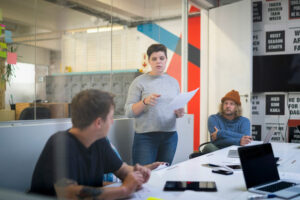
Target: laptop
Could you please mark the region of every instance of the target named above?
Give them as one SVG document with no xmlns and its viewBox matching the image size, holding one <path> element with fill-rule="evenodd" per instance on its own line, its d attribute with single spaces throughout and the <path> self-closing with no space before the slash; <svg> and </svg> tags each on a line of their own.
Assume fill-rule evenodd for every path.
<svg viewBox="0 0 300 200">
<path fill-rule="evenodd" d="M 263 142 L 263 144 L 265 143 L 269 143 L 275 132 L 275 129 L 273 128 L 271 128 L 269 132 L 267 134 Z M 228 151 L 228 155 L 226 155 L 230 158 L 237 158 L 239 157 L 238 152 L 237 150 L 233 149 L 232 149 Z M 246 145 L 246 146 L 253 145 L 253 142 L 255 145 L 255 142 L 252 141 L 252 142 Z"/>
<path fill-rule="evenodd" d="M 295 196 L 300 195 L 300 184 L 295 181 L 290 181 L 280 180 L 280 179 L 273 152 L 272 147 L 270 143 L 264 143 L 266 144 L 261 144 L 249 146 L 239 147 L 238 151 L 246 185 L 249 192 L 264 194 L 268 194 L 272 193 L 278 197 L 285 198 L 291 198 Z"/>
</svg>

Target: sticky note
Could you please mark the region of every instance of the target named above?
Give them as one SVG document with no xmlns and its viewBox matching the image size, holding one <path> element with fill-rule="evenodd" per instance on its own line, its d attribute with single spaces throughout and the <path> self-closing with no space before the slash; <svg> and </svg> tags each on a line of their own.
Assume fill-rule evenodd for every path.
<svg viewBox="0 0 300 200">
<path fill-rule="evenodd" d="M 11 37 L 12 35 L 11 31 L 5 30 L 5 37 Z"/>
<path fill-rule="evenodd" d="M 7 57 L 7 52 L 3 51 L 0 51 L 0 57 L 5 58 Z"/>
<path fill-rule="evenodd" d="M 7 43 L 11 43 L 12 41 L 12 37 L 11 39 L 12 34 L 11 31 L 5 30 L 5 42 Z"/>
<path fill-rule="evenodd" d="M 12 43 L 12 38 L 9 38 L 5 37 L 5 42 L 8 43 Z"/>
<path fill-rule="evenodd" d="M 17 54 L 16 53 L 8 52 L 7 53 L 7 63 L 10 64 L 16 64 L 17 60 Z"/>
<path fill-rule="evenodd" d="M 147 200 L 162 200 L 164 199 L 153 197 L 148 197 Z"/>
<path fill-rule="evenodd" d="M 0 47 L 3 49 L 7 49 L 7 44 L 5 43 L 0 42 Z"/>
</svg>

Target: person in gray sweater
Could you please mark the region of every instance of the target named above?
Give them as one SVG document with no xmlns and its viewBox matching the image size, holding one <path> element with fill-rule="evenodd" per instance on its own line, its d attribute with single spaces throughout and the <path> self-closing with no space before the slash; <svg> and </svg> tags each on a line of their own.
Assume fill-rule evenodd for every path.
<svg viewBox="0 0 300 200">
<path fill-rule="evenodd" d="M 173 160 L 177 145 L 178 139 L 176 128 L 176 118 L 184 116 L 184 108 L 173 110 L 168 107 L 169 103 L 181 92 L 177 80 L 165 73 L 164 73 L 167 61 L 167 51 L 165 46 L 161 44 L 153 44 L 147 49 L 148 61 L 152 70 L 151 72 L 141 75 L 132 82 L 129 88 L 127 99 L 125 106 L 125 112 L 128 117 L 135 117 L 135 133 L 132 150 L 133 162 L 143 165 L 149 164 L 156 161 L 165 162 L 171 164 Z"/>
</svg>

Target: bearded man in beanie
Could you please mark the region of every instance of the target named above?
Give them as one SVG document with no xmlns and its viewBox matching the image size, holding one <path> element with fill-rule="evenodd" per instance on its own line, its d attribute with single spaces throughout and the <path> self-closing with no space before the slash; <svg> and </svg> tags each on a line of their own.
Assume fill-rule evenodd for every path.
<svg viewBox="0 0 300 200">
<path fill-rule="evenodd" d="M 219 109 L 219 113 L 212 115 L 208 119 L 208 128 L 210 133 L 212 144 L 217 148 L 213 150 L 228 147 L 226 146 L 237 145 L 244 146 L 252 141 L 252 137 L 250 135 L 250 122 L 248 118 L 241 116 L 242 114 L 240 96 L 238 91 L 233 90 L 229 92 L 221 99 L 221 103 Z"/>
</svg>

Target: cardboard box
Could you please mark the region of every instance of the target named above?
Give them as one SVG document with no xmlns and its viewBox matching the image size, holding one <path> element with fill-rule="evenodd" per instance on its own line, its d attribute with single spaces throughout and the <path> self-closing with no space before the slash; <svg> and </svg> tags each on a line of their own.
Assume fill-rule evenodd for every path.
<svg viewBox="0 0 300 200">
<path fill-rule="evenodd" d="M 7 110 L 4 109 L 0 110 L 0 121 L 8 121 L 15 120 L 15 111 L 13 110 Z"/>
</svg>

